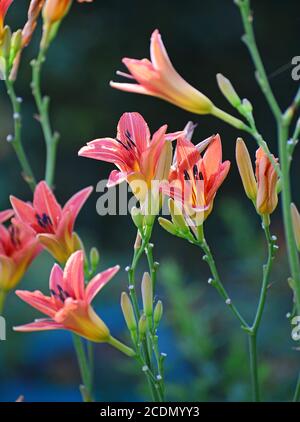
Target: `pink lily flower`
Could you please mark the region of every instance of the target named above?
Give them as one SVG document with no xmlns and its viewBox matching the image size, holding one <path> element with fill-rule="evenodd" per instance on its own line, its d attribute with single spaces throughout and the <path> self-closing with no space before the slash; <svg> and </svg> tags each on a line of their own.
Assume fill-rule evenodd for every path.
<svg viewBox="0 0 300 422">
<path fill-rule="evenodd" d="M 14 211 L 10 209 L 9 210 L 5 210 L 0 212 L 0 224 L 1 224 L 8 220 L 12 217 L 13 217 L 14 213 Z"/>
<path fill-rule="evenodd" d="M 25 202 L 13 196 L 10 199 L 15 212 L 16 216 L 36 234 L 39 241 L 54 257 L 59 262 L 64 264 L 72 253 L 82 248 L 80 240 L 76 233 L 73 230 L 76 219 L 82 207 L 92 192 L 93 187 L 88 187 L 78 192 L 67 202 L 63 208 L 60 206 L 51 190 L 43 180 L 37 186 L 34 193 L 33 204 Z"/>
<path fill-rule="evenodd" d="M 171 133 L 167 134 L 167 125 L 163 126 L 153 134 L 152 138 L 147 124 L 141 115 L 136 112 L 132 113 L 124 113 L 119 121 L 118 125 L 116 138 L 101 138 L 90 142 L 79 151 L 79 156 L 90 158 L 107 162 L 114 163 L 118 168 L 118 170 L 113 170 L 110 175 L 107 186 L 110 187 L 122 182 L 125 180 L 130 184 L 137 181 L 143 182 L 150 189 L 152 180 L 160 180 L 167 178 L 171 163 L 172 148 L 170 146 L 170 142 L 182 134 L 182 132 Z M 145 198 L 145 189 L 132 189 L 142 202 Z"/>
<path fill-rule="evenodd" d="M 154 30 L 151 37 L 150 51 L 151 61 L 147 59 L 137 60 L 138 59 L 123 58 L 122 62 L 129 69 L 129 74 L 122 72 L 116 72 L 120 75 L 137 82 L 138 83 L 124 83 L 110 82 L 111 87 L 124 91 L 157 97 L 167 101 L 188 111 L 199 114 L 210 114 L 214 106 L 212 102 L 203 94 L 193 87 L 180 76 L 173 66 L 170 60 L 158 30 Z"/>
<path fill-rule="evenodd" d="M 20 221 L 14 218 L 11 225 L 7 228 L 2 224 L 0 224 L 0 290 L 4 291 L 8 291 L 14 288 L 19 282 L 24 275 L 32 261 L 41 252 L 41 247 L 31 229 L 30 229 Z M 9 210 L 1 213 L 0 218 L 1 222 L 12 216 L 12 212 Z"/>
<path fill-rule="evenodd" d="M 61 329 L 69 330 L 85 338 L 94 342 L 109 342 L 111 336 L 108 328 L 95 312 L 90 303 L 98 293 L 112 278 L 119 270 L 119 266 L 112 267 L 96 275 L 85 288 L 84 275 L 84 255 L 82 251 L 77 251 L 69 258 L 65 267 L 64 272 L 56 263 L 53 267 L 50 277 L 50 288 L 51 295 L 47 296 L 39 291 L 30 292 L 20 290 L 16 291 L 17 296 L 34 308 L 45 314 L 48 318 L 37 320 L 35 322 L 13 328 L 16 331 L 26 332 Z"/>
<path fill-rule="evenodd" d="M 179 203 L 188 217 L 198 226 L 207 218 L 212 210 L 214 199 L 219 188 L 225 179 L 230 169 L 230 161 L 222 162 L 222 147 L 220 135 L 215 135 L 210 142 L 202 158 L 199 148 L 200 144 L 197 147 L 184 137 L 179 138 L 177 142 L 176 155 L 176 161 L 173 165 L 169 178 L 169 184 L 162 187 L 163 192 Z"/>
</svg>

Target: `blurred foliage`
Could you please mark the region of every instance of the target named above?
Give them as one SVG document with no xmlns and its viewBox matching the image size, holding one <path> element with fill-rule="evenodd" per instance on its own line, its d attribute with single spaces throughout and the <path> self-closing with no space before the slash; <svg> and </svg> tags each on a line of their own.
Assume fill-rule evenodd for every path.
<svg viewBox="0 0 300 422">
<path fill-rule="evenodd" d="M 233 162 L 230 174 L 216 198 L 213 212 L 206 224 L 206 236 L 215 254 L 222 278 L 228 290 L 248 319 L 253 317 L 259 292 L 265 248 L 259 220 L 244 194 L 234 161 L 234 142 L 237 131 L 210 117 L 194 116 L 156 99 L 113 91 L 108 84 L 115 71 L 122 68 L 121 58 L 125 56 L 140 58 L 149 56 L 149 39 L 152 29 L 159 28 L 175 66 L 185 78 L 208 95 L 221 107 L 229 109 L 215 82 L 215 73 L 222 72 L 231 79 L 239 93 L 253 102 L 258 125 L 269 141 L 272 150 L 276 155 L 274 123 L 254 78 L 252 65 L 241 39 L 242 27 L 234 2 L 217 0 L 204 1 L 140 2 L 136 0 L 129 2 L 99 0 L 89 5 L 74 4 L 71 12 L 62 25 L 55 43 L 50 49 L 43 74 L 43 89 L 51 98 L 51 115 L 54 128 L 61 132 L 56 181 L 56 194 L 62 204 L 78 189 L 107 177 L 112 165 L 78 158 L 77 151 L 86 142 L 97 137 L 114 136 L 118 119 L 123 112 L 137 110 L 142 113 L 153 131 L 167 121 L 170 131 L 181 129 L 191 119 L 200 124 L 195 133 L 195 142 L 219 131 L 223 140 L 224 157 Z M 161 263 L 158 278 L 159 297 L 163 300 L 165 313 L 160 331 L 160 349 L 167 353 L 166 372 L 169 400 L 249 400 L 250 396 L 246 336 L 239 332 L 239 327 L 213 289 L 206 284 L 209 274 L 199 250 L 156 227 L 154 232 L 155 256 Z M 31 321 L 39 314 L 11 294 L 6 305 L 8 327 L 7 342 L 0 342 L 0 401 L 13 401 L 22 393 L 27 401 L 66 401 L 81 400 L 78 389 L 79 375 L 69 333 L 62 332 L 21 334 L 12 332 L 12 326 Z M 269 400 L 287 400 L 291 398 L 298 371 L 299 356 L 290 337 L 290 325 L 285 316 L 290 309 L 292 297 L 286 282 L 288 271 L 279 210 L 273 217 L 272 233 L 278 236 L 280 247 L 272 275 L 267 304 L 259 337 L 260 377 L 264 387 L 263 398 Z M 300 13 L 298 0 L 261 0 L 253 2 L 257 37 L 271 81 L 283 106 L 288 105 L 297 87 L 288 69 L 272 77 L 272 73 L 299 54 L 298 36 Z M 99 194 L 94 194 L 79 216 L 77 228 L 87 247 L 97 246 L 101 254 L 101 270 L 117 263 L 124 268 L 130 262 L 135 230 L 128 216 L 98 216 L 94 208 Z M 108 346 L 99 344 L 95 348 L 96 383 L 95 388 L 97 400 L 142 400 L 148 398 L 141 374 L 137 373 L 136 365 Z M 37 54 L 40 26 L 32 44 L 25 52 L 16 87 L 18 94 L 24 98 L 23 108 L 24 142 L 35 171 L 42 178 L 44 163 L 44 146 L 29 86 L 31 69 L 28 62 Z M 12 150 L 5 140 L 12 127 L 11 111 L 3 85 L 0 83 L 0 209 L 7 208 L 10 193 L 29 200 L 31 194 L 21 179 L 18 165 Z M 96 299 L 96 309 L 110 327 L 115 336 L 123 337 L 124 323 L 119 304 L 120 292 L 126 288 L 126 273 L 122 271 Z M 52 260 L 43 253 L 34 263 L 21 284 L 22 288 L 46 291 Z M 15 28 L 22 25 L 29 0 L 15 2 L 7 17 L 9 23 Z M 300 169 L 297 165 L 293 175 L 295 198 L 299 197 L 298 184 Z M 251 154 L 255 151 L 255 143 L 245 136 Z M 147 267 L 145 261 L 139 275 Z"/>
</svg>

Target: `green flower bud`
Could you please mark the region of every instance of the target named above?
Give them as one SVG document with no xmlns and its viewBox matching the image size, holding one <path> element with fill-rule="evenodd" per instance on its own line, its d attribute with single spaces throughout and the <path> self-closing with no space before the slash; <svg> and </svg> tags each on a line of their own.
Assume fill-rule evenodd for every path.
<svg viewBox="0 0 300 422">
<path fill-rule="evenodd" d="M 156 305 L 154 311 L 154 315 L 153 317 L 154 321 L 154 325 L 156 329 L 161 320 L 163 313 L 163 306 L 162 301 L 159 300 Z"/>
<path fill-rule="evenodd" d="M 121 297 L 121 306 L 124 317 L 128 328 L 131 332 L 135 332 L 136 334 L 137 329 L 137 325 L 136 321 L 132 304 L 130 299 L 127 293 L 126 292 L 122 292 Z"/>
<path fill-rule="evenodd" d="M 217 81 L 219 88 L 224 96 L 229 102 L 232 106 L 236 108 L 240 106 L 241 104 L 241 100 L 234 88 L 229 79 L 228 79 L 221 74 L 219 74 L 221 73 L 217 74 Z"/>
<path fill-rule="evenodd" d="M 164 229 L 171 234 L 177 236 L 178 234 L 178 230 L 176 226 L 170 221 L 164 218 L 160 217 L 159 216 L 158 221 L 159 223 L 163 229 Z"/>
<path fill-rule="evenodd" d="M 147 330 L 147 320 L 146 315 L 142 314 L 142 317 L 141 315 L 138 325 L 138 329 L 141 342 L 145 337 Z"/>
</svg>

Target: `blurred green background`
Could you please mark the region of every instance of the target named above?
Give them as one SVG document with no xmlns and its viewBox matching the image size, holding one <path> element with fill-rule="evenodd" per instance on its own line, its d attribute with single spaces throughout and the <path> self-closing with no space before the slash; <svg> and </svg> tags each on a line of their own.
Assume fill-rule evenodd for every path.
<svg viewBox="0 0 300 422">
<path fill-rule="evenodd" d="M 139 111 L 147 120 L 152 131 L 168 122 L 170 131 L 181 130 L 189 119 L 198 123 L 194 140 L 198 141 L 218 131 L 222 137 L 225 157 L 233 162 L 231 173 L 217 196 L 214 211 L 206 225 L 207 238 L 215 254 L 222 277 L 233 299 L 249 319 L 253 317 L 258 297 L 265 253 L 264 240 L 259 220 L 244 194 L 234 161 L 235 138 L 241 134 L 213 118 L 195 116 L 156 99 L 111 90 L 108 81 L 117 78 L 113 73 L 122 68 L 121 58 L 125 56 L 139 58 L 148 57 L 150 35 L 155 28 L 159 28 L 174 65 L 185 78 L 226 110 L 232 111 L 218 90 L 215 78 L 216 73 L 221 72 L 230 78 L 241 96 L 249 98 L 253 104 L 258 125 L 276 155 L 276 142 L 274 121 L 255 82 L 252 65 L 245 47 L 240 40 L 242 28 L 238 11 L 231 0 L 124 2 L 95 0 L 92 5 L 74 5 L 49 52 L 43 75 L 43 89 L 51 98 L 51 116 L 54 128 L 61 133 L 55 186 L 57 196 L 62 204 L 79 189 L 107 177 L 112 166 L 77 157 L 78 149 L 88 141 L 98 137 L 115 135 L 117 122 L 124 111 Z M 158 276 L 158 295 L 163 301 L 166 312 L 160 331 L 160 349 L 167 353 L 166 368 L 168 400 L 224 401 L 250 400 L 250 393 L 246 336 L 241 333 L 237 324 L 217 295 L 207 284 L 209 273 L 198 250 L 180 239 L 173 238 L 156 226 L 153 239 L 155 257 L 161 264 Z M 39 315 L 11 293 L 6 303 L 7 341 L 0 342 L 0 401 L 14 401 L 22 393 L 27 401 L 80 401 L 78 387 L 79 377 L 69 332 L 57 332 L 22 334 L 11 331 L 12 326 L 28 322 Z M 299 355 L 290 336 L 291 328 L 285 314 L 291 310 L 292 296 L 286 281 L 288 275 L 280 212 L 276 211 L 273 218 L 272 233 L 278 235 L 280 248 L 274 268 L 259 339 L 260 376 L 265 400 L 291 400 L 299 366 Z M 120 292 L 126 288 L 125 266 L 130 262 L 135 233 L 131 219 L 125 216 L 98 217 L 95 207 L 98 196 L 95 192 L 78 219 L 77 230 L 89 248 L 94 244 L 101 250 L 101 269 L 119 263 L 123 270 L 105 289 L 95 302 L 96 308 L 115 335 L 127 340 L 123 319 L 119 306 Z M 277 74 L 276 70 L 291 62 L 292 57 L 299 55 L 300 6 L 298 0 L 257 0 L 252 2 L 255 13 L 255 28 L 268 73 L 283 108 L 289 104 L 297 88 L 289 68 Z M 96 348 L 96 394 L 98 400 L 143 400 L 148 398 L 142 377 L 135 365 L 108 346 L 99 344 Z M 16 87 L 18 94 L 24 98 L 23 111 L 24 143 L 36 175 L 42 179 L 44 165 L 44 146 L 39 124 L 34 118 L 35 110 L 29 87 L 31 69 L 28 62 L 37 54 L 40 27 L 31 45 L 25 52 Z M 11 110 L 2 82 L 0 89 L 0 209 L 7 209 L 9 193 L 30 200 L 31 194 L 21 177 L 14 153 L 5 139 L 12 130 Z M 47 293 L 49 271 L 53 263 L 46 253 L 36 259 L 20 286 L 25 289 L 40 289 Z M 15 29 L 23 25 L 28 0 L 14 2 L 6 21 Z M 252 139 L 245 136 L 252 154 L 257 149 Z M 300 172 L 297 164 L 293 170 L 293 180 L 299 180 Z M 295 201 L 300 200 L 298 184 L 294 184 Z M 140 275 L 147 265 L 143 262 Z"/>
</svg>

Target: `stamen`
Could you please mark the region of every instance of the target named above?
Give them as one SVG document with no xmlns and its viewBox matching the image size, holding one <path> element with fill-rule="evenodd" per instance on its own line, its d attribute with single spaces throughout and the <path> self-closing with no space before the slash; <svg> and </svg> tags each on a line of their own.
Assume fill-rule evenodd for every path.
<svg viewBox="0 0 300 422">
<path fill-rule="evenodd" d="M 122 141 L 117 138 L 116 137 L 116 141 L 120 144 L 128 151 L 129 151 L 129 147 L 122 142 Z"/>
<path fill-rule="evenodd" d="M 196 164 L 193 166 L 193 174 L 195 179 L 199 178 L 198 177 L 198 168 Z"/>
<path fill-rule="evenodd" d="M 184 170 L 184 179 L 186 180 L 190 180 L 190 177 L 187 170 Z"/>
<path fill-rule="evenodd" d="M 129 141 L 132 145 L 132 146 L 136 147 L 136 145 L 131 136 L 130 132 L 127 130 L 125 131 L 125 135 Z"/>
<path fill-rule="evenodd" d="M 41 216 L 38 214 L 36 214 L 36 218 L 38 223 L 40 226 L 41 227 L 45 229 L 50 226 L 52 226 L 52 222 L 49 216 L 45 213 Z"/>
<path fill-rule="evenodd" d="M 18 228 L 12 225 L 11 225 L 9 229 L 10 237 L 11 241 L 15 247 L 21 246 L 20 245 L 21 243 L 19 237 L 20 233 Z"/>
</svg>

